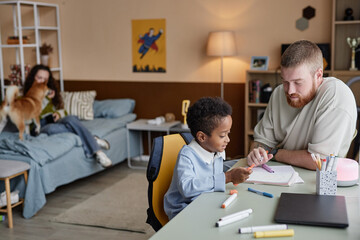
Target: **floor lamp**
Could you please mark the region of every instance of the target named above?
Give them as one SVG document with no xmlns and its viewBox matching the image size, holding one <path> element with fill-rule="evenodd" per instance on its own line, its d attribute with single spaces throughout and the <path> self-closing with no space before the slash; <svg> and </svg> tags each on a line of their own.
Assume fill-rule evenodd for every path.
<svg viewBox="0 0 360 240">
<path fill-rule="evenodd" d="M 207 55 L 210 56 L 216 56 L 221 57 L 221 98 L 224 99 L 224 94 L 223 73 L 223 57 L 228 56 L 232 56 L 236 55 L 237 51 L 236 52 L 235 36 L 234 32 L 230 31 L 216 31 L 214 32 L 210 32 L 209 34 L 207 48 Z"/>
</svg>

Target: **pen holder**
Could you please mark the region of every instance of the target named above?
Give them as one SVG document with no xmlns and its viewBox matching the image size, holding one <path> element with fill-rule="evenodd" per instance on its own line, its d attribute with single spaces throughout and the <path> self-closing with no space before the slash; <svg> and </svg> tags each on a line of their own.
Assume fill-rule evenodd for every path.
<svg viewBox="0 0 360 240">
<path fill-rule="evenodd" d="M 316 173 L 316 191 L 317 195 L 336 195 L 337 187 L 337 172 L 335 171 L 321 171 L 317 170 Z"/>
</svg>

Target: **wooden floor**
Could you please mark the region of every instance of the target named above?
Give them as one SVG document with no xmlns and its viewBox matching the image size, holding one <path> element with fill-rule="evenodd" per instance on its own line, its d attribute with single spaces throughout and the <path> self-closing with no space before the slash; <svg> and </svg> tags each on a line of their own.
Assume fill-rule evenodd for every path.
<svg viewBox="0 0 360 240">
<path fill-rule="evenodd" d="M 6 222 L 0 222 L 0 239 L 13 240 L 41 240 L 45 239 L 54 240 L 74 239 L 78 240 L 87 239 L 100 239 L 113 240 L 111 239 L 141 240 L 150 238 L 154 232 L 145 234 L 94 227 L 90 227 L 52 222 L 50 220 L 57 215 L 78 204 L 122 179 L 131 171 L 142 171 L 145 175 L 145 170 L 140 170 L 128 169 L 126 161 L 94 175 L 74 182 L 64 186 L 59 187 L 56 191 L 48 195 L 46 204 L 35 216 L 30 219 L 24 219 L 21 214 L 21 207 L 13 208 L 14 222 L 14 229 L 9 229 Z"/>
</svg>

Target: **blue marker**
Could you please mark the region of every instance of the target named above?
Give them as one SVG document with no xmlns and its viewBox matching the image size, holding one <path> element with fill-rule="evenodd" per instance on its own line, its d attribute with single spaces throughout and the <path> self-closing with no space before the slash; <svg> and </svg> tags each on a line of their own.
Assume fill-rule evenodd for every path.
<svg viewBox="0 0 360 240">
<path fill-rule="evenodd" d="M 271 198 L 273 198 L 273 195 L 269 193 L 263 192 L 250 188 L 248 188 L 248 191 L 261 195 Z"/>
</svg>

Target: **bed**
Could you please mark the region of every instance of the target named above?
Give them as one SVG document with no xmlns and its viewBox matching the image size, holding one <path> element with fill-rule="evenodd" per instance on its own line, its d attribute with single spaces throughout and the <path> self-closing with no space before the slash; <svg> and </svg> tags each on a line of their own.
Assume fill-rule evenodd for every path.
<svg viewBox="0 0 360 240">
<path fill-rule="evenodd" d="M 24 134 L 25 141 L 18 140 L 18 132 L 12 130 L 8 127 L 1 132 L 0 137 L 0 168 L 1 166 L 1 159 L 6 160 L 10 160 L 23 161 L 29 163 L 31 167 L 29 172 L 28 183 L 26 189 L 23 178 L 18 177 L 12 180 L 11 185 L 12 191 L 17 189 L 20 191 L 19 196 L 25 199 L 23 214 L 24 218 L 30 218 L 36 214 L 46 203 L 46 195 L 56 190 L 59 186 L 70 183 L 78 179 L 86 177 L 105 169 L 92 158 L 86 158 L 83 150 L 81 141 L 79 137 L 72 133 L 62 133 L 49 136 L 44 134 L 34 137 Z M 110 143 L 111 148 L 105 152 L 112 161 L 114 165 L 124 161 L 127 157 L 127 133 L 126 124 L 135 120 L 137 115 L 133 113 L 135 102 L 133 99 L 111 99 L 111 100 L 93 101 L 93 120 L 82 121 L 85 126 L 95 135 L 105 139 Z M 140 154 L 138 144 L 140 135 L 135 132 L 130 132 L 130 139 L 131 143 L 130 156 L 135 156 Z M 4 184 L 0 182 L 0 192 L 4 192 Z"/>
</svg>

